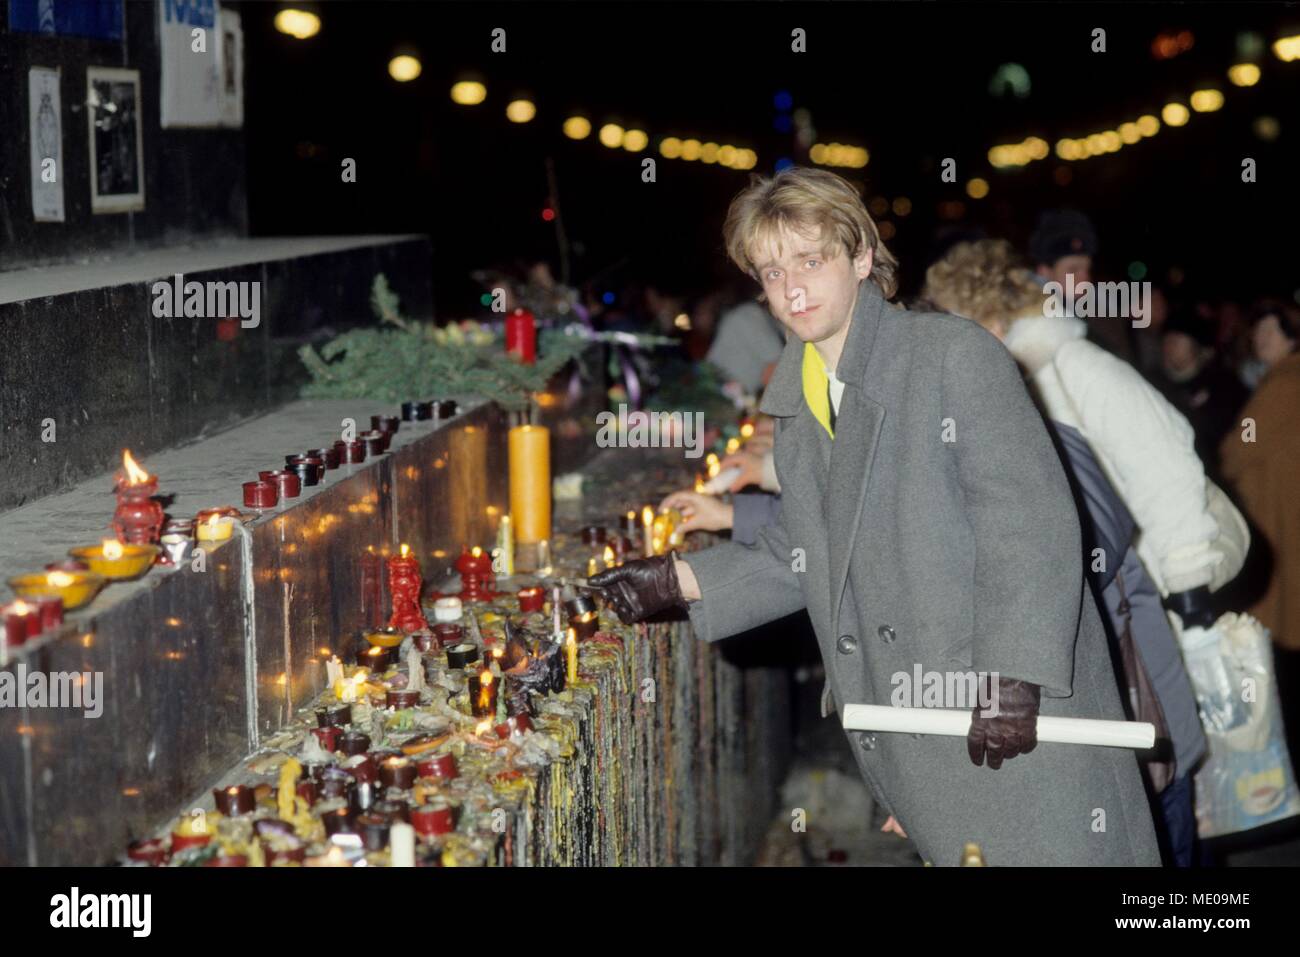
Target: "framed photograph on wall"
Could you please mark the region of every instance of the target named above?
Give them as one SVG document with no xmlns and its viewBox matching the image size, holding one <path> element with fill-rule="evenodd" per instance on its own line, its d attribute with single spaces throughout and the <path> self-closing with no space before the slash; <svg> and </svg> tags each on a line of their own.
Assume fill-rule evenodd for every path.
<svg viewBox="0 0 1300 957">
<path fill-rule="evenodd" d="M 87 110 L 89 129 L 90 172 L 92 213 L 110 213 L 144 210 L 143 138 L 139 71 L 117 68 L 87 67 Z"/>
</svg>

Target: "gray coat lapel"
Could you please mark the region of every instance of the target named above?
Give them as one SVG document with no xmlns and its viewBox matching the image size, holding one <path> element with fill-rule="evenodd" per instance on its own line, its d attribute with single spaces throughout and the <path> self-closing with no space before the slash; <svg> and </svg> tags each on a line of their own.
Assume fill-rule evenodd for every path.
<svg viewBox="0 0 1300 957">
<path fill-rule="evenodd" d="M 835 374 L 845 385 L 838 414 L 831 458 L 828 507 L 830 592 L 833 628 L 839 633 L 839 611 L 847 580 L 850 556 L 860 523 L 871 470 L 885 414 L 884 407 L 867 396 L 865 389 L 873 346 L 886 303 L 877 286 L 868 278 L 860 282 L 852 324 Z"/>
<path fill-rule="evenodd" d="M 833 443 L 807 407 L 802 390 L 803 341 L 790 337 L 760 405 L 760 411 L 783 419 L 774 452 L 784 503 L 794 503 L 794 507 L 815 520 L 818 531 L 816 543 L 795 543 L 827 550 L 830 573 L 828 596 L 832 628 L 838 629 L 838 613 L 847 580 L 849 559 L 860 522 L 870 471 L 884 417 L 884 407 L 866 396 L 863 387 L 876 334 L 886 303 L 877 286 L 867 278 L 860 283 L 850 332 L 836 372 L 845 385 Z"/>
</svg>

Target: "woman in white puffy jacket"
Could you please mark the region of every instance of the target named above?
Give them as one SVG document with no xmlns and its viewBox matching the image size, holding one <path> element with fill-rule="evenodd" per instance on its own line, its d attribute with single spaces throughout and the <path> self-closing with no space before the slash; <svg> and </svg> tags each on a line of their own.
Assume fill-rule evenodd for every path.
<svg viewBox="0 0 1300 957">
<path fill-rule="evenodd" d="M 1084 338 L 1087 326 L 1078 319 L 1052 314 L 1043 291 L 1031 274 L 1021 268 L 1010 245 L 1002 240 L 959 244 L 929 270 L 924 295 L 936 308 L 975 320 L 1003 341 L 1027 375 L 1027 383 L 1059 441 L 1074 485 L 1091 516 L 1096 545 L 1105 543 L 1103 568 L 1093 561 L 1090 572 L 1117 635 L 1125 624 L 1125 607 L 1131 608 L 1131 635 L 1164 712 L 1176 761 L 1173 782 L 1162 791 L 1156 817 L 1166 848 L 1176 863 L 1186 866 L 1191 862 L 1196 825 L 1192 816 L 1191 773 L 1208 748 L 1194 697 L 1171 624 L 1187 627 L 1213 623 L 1209 594 L 1240 566 L 1239 555 L 1229 556 L 1218 516 L 1231 515 L 1231 508 L 1209 481 L 1194 448 L 1194 433 L 1186 419 L 1132 367 Z M 1180 617 L 1171 622 L 1160 605 L 1162 601 Z"/>
</svg>

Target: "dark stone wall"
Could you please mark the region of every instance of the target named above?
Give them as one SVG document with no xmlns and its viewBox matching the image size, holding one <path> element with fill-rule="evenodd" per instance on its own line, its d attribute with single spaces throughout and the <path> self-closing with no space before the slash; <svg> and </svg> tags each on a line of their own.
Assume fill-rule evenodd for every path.
<svg viewBox="0 0 1300 957">
<path fill-rule="evenodd" d="M 374 321 L 367 299 L 376 273 L 389 275 L 408 315 L 428 316 L 432 309 L 428 242 L 416 239 L 218 270 L 185 272 L 185 281 L 261 282 L 261 324 L 256 328 L 225 327 L 234 338 L 224 341 L 217 320 L 206 318 L 158 318 L 153 315 L 152 279 L 0 305 L 0 460 L 7 463 L 0 479 L 0 512 L 118 467 L 123 447 L 144 454 L 190 441 L 290 401 L 307 377 L 295 352 L 302 341 L 322 332 Z M 54 419 L 56 442 L 42 441 L 42 421 Z"/>
<path fill-rule="evenodd" d="M 245 141 L 244 129 L 162 129 L 160 125 L 160 62 L 157 23 L 158 5 L 154 0 L 125 0 L 125 34 L 121 42 L 71 36 L 46 36 L 9 31 L 8 0 L 0 0 L 0 268 L 149 249 L 203 237 L 248 235 Z M 145 210 L 133 213 L 91 214 L 89 140 L 86 110 L 86 68 L 92 65 L 140 70 L 145 188 Z M 63 134 L 65 223 L 35 223 L 32 217 L 29 176 L 30 146 L 28 107 L 28 69 L 33 66 L 61 68 L 61 122 Z M 239 3 L 222 4 L 239 10 Z M 245 87 L 245 101 L 253 94 Z"/>
</svg>

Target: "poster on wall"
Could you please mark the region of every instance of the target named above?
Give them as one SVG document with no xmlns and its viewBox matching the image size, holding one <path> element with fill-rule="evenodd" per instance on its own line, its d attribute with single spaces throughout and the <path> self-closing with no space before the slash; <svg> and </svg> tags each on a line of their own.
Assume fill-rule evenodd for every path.
<svg viewBox="0 0 1300 957">
<path fill-rule="evenodd" d="M 162 0 L 159 4 L 160 82 L 161 127 L 218 127 L 222 120 L 222 89 L 220 63 L 223 38 L 217 26 L 219 9 L 216 0 Z"/>
<path fill-rule="evenodd" d="M 121 40 L 123 36 L 123 0 L 9 0 L 9 27 L 10 31 L 50 35 L 87 37 L 106 40 Z"/>
<path fill-rule="evenodd" d="M 64 173 L 62 146 L 60 83 L 60 70 L 33 66 L 29 71 L 29 104 L 31 197 L 34 220 L 38 222 L 65 222 L 63 185 Z"/>
<path fill-rule="evenodd" d="M 114 68 L 88 67 L 87 72 L 87 112 L 89 128 L 90 178 L 93 213 L 140 211 L 144 209 L 143 141 L 139 71 Z"/>
<path fill-rule="evenodd" d="M 223 7 L 220 11 L 221 35 L 221 47 L 219 56 L 221 79 L 221 125 L 228 127 L 243 127 L 243 37 L 240 13 Z"/>
</svg>

